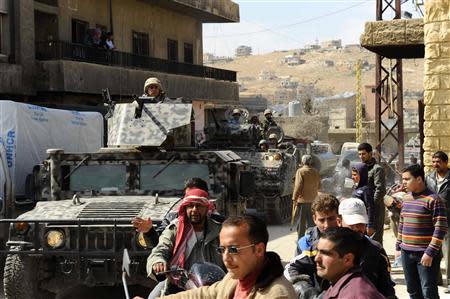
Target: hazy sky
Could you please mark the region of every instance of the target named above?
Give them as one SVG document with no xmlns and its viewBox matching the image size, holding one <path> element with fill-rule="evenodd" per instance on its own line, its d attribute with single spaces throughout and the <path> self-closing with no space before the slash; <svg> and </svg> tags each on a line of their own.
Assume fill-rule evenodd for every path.
<svg viewBox="0 0 450 299">
<path fill-rule="evenodd" d="M 219 56 L 233 56 L 236 47 L 240 45 L 251 46 L 254 54 L 261 54 L 278 50 L 299 48 L 307 44 L 315 43 L 316 38 L 319 42 L 332 39 L 342 39 L 344 44 L 359 43 L 359 37 L 364 29 L 364 23 L 371 20 L 375 20 L 375 14 L 376 0 L 234 0 L 240 6 L 240 23 L 203 24 L 204 52 L 212 53 Z M 402 9 L 419 16 L 411 0 L 402 5 Z"/>
</svg>

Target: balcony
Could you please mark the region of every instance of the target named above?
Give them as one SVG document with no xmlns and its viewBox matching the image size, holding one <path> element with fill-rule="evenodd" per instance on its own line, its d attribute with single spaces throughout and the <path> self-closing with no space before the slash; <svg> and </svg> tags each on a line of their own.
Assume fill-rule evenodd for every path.
<svg viewBox="0 0 450 299">
<path fill-rule="evenodd" d="M 36 60 L 65 60 L 78 61 L 90 63 L 128 68 L 132 68 L 156 72 L 205 78 L 227 81 L 236 82 L 236 72 L 232 71 L 197 65 L 177 62 L 146 56 L 117 51 L 109 51 L 88 46 L 60 41 L 53 41 L 49 42 L 40 42 L 36 43 Z"/>
</svg>

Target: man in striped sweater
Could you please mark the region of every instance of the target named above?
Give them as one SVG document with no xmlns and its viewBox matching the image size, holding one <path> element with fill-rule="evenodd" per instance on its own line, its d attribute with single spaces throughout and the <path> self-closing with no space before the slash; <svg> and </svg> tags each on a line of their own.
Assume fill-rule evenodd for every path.
<svg viewBox="0 0 450 299">
<path fill-rule="evenodd" d="M 447 231 L 447 216 L 445 203 L 441 200 L 439 196 L 426 188 L 423 168 L 418 165 L 411 165 L 402 172 L 402 180 L 405 187 L 410 193 L 403 201 L 398 231 L 398 239 L 396 244 L 397 250 L 402 250 L 402 260 L 407 289 L 411 299 L 419 298 L 432 299 L 439 298 L 437 283 L 438 271 L 440 271 L 441 247 L 444 237 Z"/>
</svg>

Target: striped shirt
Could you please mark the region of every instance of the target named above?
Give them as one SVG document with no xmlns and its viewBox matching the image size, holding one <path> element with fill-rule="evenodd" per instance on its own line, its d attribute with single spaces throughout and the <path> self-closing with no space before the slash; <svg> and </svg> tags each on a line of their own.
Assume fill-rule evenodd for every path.
<svg viewBox="0 0 450 299">
<path fill-rule="evenodd" d="M 410 193 L 403 201 L 403 205 L 401 211 L 398 232 L 398 239 L 396 245 L 397 250 L 403 249 L 409 251 L 424 252 L 431 257 L 435 257 L 439 252 L 445 235 L 447 231 L 447 217 L 445 204 L 438 195 L 427 189 L 422 192 L 417 194 Z"/>
</svg>

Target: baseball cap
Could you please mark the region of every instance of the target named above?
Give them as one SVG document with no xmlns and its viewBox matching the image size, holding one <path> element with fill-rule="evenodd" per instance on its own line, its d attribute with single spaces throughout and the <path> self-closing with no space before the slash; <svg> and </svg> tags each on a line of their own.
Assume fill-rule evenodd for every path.
<svg viewBox="0 0 450 299">
<path fill-rule="evenodd" d="M 344 222 L 349 225 L 360 224 L 368 224 L 368 217 L 366 208 L 364 203 L 362 200 L 355 198 L 349 198 L 342 201 L 339 205 L 339 214 L 341 215 Z"/>
</svg>

